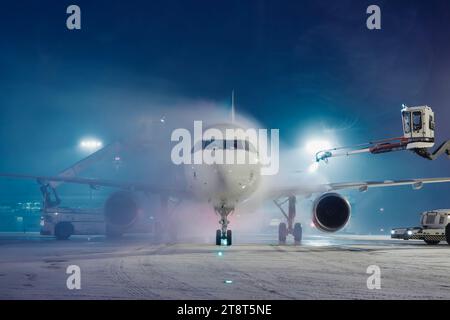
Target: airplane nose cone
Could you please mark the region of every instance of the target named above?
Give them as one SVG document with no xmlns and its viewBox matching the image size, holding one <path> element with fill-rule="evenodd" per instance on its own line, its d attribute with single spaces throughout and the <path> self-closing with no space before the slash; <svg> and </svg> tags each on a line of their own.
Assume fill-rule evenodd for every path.
<svg viewBox="0 0 450 320">
<path fill-rule="evenodd" d="M 234 201 L 238 201 L 246 197 L 255 190 L 259 175 L 256 167 L 252 165 L 202 165 L 191 167 L 191 187 L 192 191 L 200 196 L 200 197 L 210 199 L 221 199 L 222 201 L 226 199 L 234 199 Z"/>
</svg>

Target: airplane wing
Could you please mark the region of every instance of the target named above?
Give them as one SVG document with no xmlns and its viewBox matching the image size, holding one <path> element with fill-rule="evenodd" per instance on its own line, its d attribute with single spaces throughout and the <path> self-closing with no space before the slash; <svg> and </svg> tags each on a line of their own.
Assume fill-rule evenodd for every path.
<svg viewBox="0 0 450 320">
<path fill-rule="evenodd" d="M 58 177 L 70 178 L 74 178 L 78 176 L 81 172 L 90 166 L 104 159 L 112 154 L 118 155 L 120 151 L 124 149 L 124 144 L 120 142 L 115 142 L 106 146 L 84 158 L 57 174 Z M 54 188 L 56 188 L 65 181 L 58 180 L 60 181 L 52 180 L 54 181 L 50 181 L 50 185 Z"/>
<path fill-rule="evenodd" d="M 283 197 L 295 195 L 310 195 L 316 193 L 321 193 L 349 189 L 356 189 L 362 192 L 366 191 L 370 188 L 401 186 L 411 186 L 415 190 L 421 189 L 425 184 L 438 183 L 446 183 L 450 182 L 450 177 L 444 177 L 442 178 L 425 178 L 401 180 L 368 181 L 356 182 L 333 183 L 294 187 L 280 188 L 268 191 L 268 196 L 273 199 Z"/>
<path fill-rule="evenodd" d="M 356 189 L 362 192 L 366 191 L 370 188 L 382 187 L 403 186 L 408 185 L 417 190 L 422 188 L 425 184 L 438 183 L 446 183 L 450 182 L 450 177 L 445 177 L 441 178 L 425 178 L 400 180 L 369 181 L 334 183 L 311 185 L 302 185 L 291 187 L 278 187 L 271 189 L 265 191 L 265 198 L 275 199 L 288 196 L 297 195 L 301 195 L 308 196 L 317 193 L 321 193 L 349 189 Z M 147 184 L 122 182 L 117 181 L 77 177 L 45 176 L 29 175 L 5 173 L 0 173 L 0 177 L 26 179 L 36 180 L 40 184 L 55 182 L 60 182 L 87 185 L 93 188 L 102 187 L 108 187 L 145 192 L 169 194 L 182 197 L 186 196 L 187 190 L 180 188 L 173 188 L 156 186 Z"/>
<path fill-rule="evenodd" d="M 168 194 L 176 196 L 183 196 L 186 194 L 186 190 L 182 189 L 156 186 L 147 184 L 137 183 L 132 183 L 108 180 L 88 178 L 55 176 L 45 176 L 29 175 L 9 173 L 0 173 L 0 177 L 20 179 L 25 179 L 36 180 L 40 184 L 63 182 L 76 184 L 87 185 L 93 188 L 104 187 L 109 187 L 127 190 L 148 192 L 151 193 Z"/>
</svg>

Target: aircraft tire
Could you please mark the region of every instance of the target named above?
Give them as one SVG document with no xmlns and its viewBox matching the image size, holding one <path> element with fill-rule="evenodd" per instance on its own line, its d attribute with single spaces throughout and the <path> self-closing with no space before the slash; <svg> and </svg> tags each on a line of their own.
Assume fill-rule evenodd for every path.
<svg viewBox="0 0 450 320">
<path fill-rule="evenodd" d="M 227 230 L 226 238 L 227 240 L 227 246 L 231 246 L 232 244 L 232 232 L 231 230 Z"/>
<path fill-rule="evenodd" d="M 217 229 L 216 232 L 216 245 L 220 246 L 221 244 L 222 237 L 222 233 L 221 230 Z"/>
<path fill-rule="evenodd" d="M 297 244 L 301 243 L 302 239 L 302 227 L 301 223 L 295 223 L 294 228 L 293 234 L 294 236 L 294 240 Z"/>
</svg>

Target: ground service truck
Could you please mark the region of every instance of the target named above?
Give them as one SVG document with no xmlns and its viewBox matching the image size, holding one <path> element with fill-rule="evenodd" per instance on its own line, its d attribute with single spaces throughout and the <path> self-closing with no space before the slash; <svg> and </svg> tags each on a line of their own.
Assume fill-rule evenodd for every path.
<svg viewBox="0 0 450 320">
<path fill-rule="evenodd" d="M 445 240 L 450 245 L 450 209 L 440 209 L 423 212 L 421 215 L 421 227 L 397 228 L 391 229 L 391 238 L 407 240 L 412 239 L 419 240 L 423 240 L 430 245 L 436 245 Z"/>
</svg>

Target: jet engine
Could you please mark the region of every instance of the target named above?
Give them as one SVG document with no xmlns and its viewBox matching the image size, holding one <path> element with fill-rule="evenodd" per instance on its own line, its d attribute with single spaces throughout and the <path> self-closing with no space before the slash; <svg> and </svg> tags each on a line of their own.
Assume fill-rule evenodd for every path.
<svg viewBox="0 0 450 320">
<path fill-rule="evenodd" d="M 140 211 L 138 203 L 137 198 L 133 193 L 126 191 L 117 191 L 110 196 L 105 203 L 104 212 L 106 224 L 107 232 L 110 235 L 120 235 L 137 220 Z"/>
<path fill-rule="evenodd" d="M 351 207 L 349 203 L 346 198 L 337 193 L 325 193 L 316 199 L 313 206 L 313 222 L 318 229 L 325 232 L 335 232 L 345 227 L 350 218 L 351 214 Z"/>
</svg>

